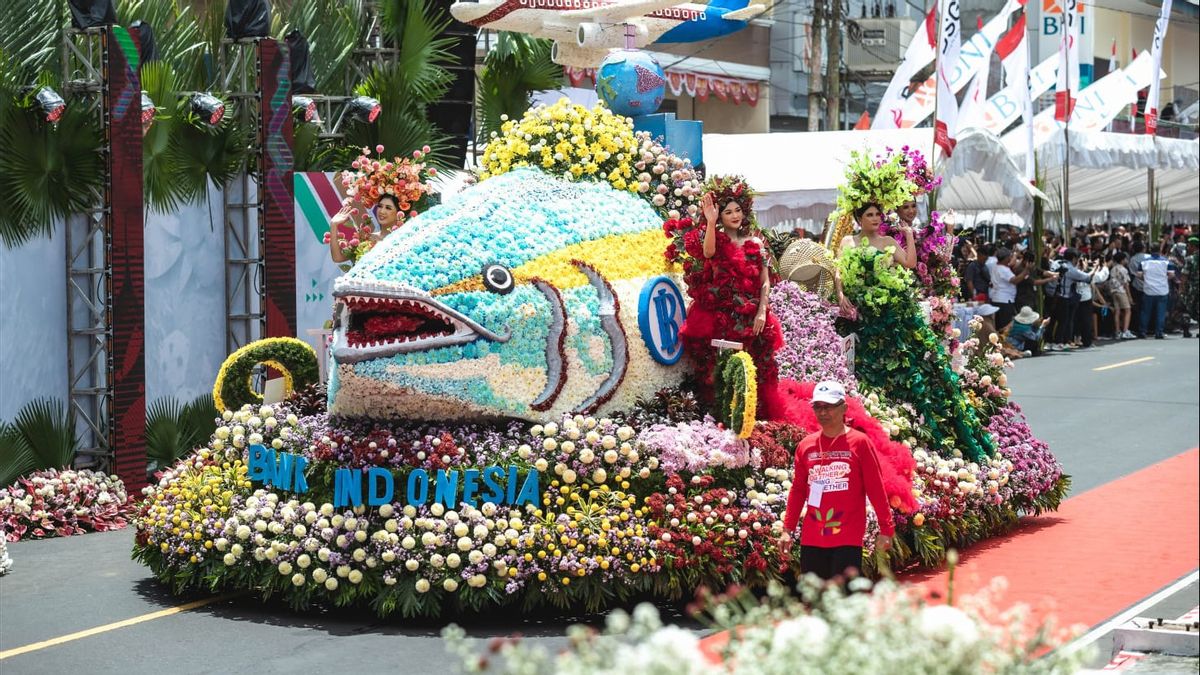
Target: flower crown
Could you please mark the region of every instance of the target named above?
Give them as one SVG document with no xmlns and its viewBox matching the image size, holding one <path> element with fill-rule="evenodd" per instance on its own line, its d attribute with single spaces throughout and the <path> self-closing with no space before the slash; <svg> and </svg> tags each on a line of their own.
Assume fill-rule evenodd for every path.
<svg viewBox="0 0 1200 675">
<path fill-rule="evenodd" d="M 880 161 L 873 161 L 867 154 L 854 151 L 846 168 L 846 181 L 838 188 L 837 209 L 832 218 L 850 214 L 866 204 L 877 204 L 884 212 L 894 210 L 912 198 L 919 188 L 908 176 L 907 168 L 901 161 L 901 155 L 892 155 Z"/>
<path fill-rule="evenodd" d="M 437 174 L 435 169 L 426 165 L 423 160 L 430 150 L 428 146 L 413 152 L 411 159 L 398 157 L 388 161 L 383 155 L 384 147 L 380 145 L 375 147 L 378 159 L 371 158 L 371 148 L 362 147 L 362 154 L 350 164 L 354 172 L 343 174 L 342 184 L 346 189 L 347 196 L 361 204 L 368 211 L 376 206 L 384 195 L 391 195 L 397 199 L 402 220 L 406 211 L 411 218 L 421 209 L 415 207 L 432 191 L 432 186 L 427 180 Z"/>
<path fill-rule="evenodd" d="M 890 148 L 886 148 L 887 155 L 898 157 L 901 165 L 905 168 L 906 177 L 917 187 L 914 196 L 930 193 L 940 185 L 942 181 L 941 177 L 934 174 L 925 157 L 919 150 L 906 145 L 897 153 Z M 877 164 L 886 161 L 887 157 L 877 157 Z"/>
<path fill-rule="evenodd" d="M 712 176 L 705 185 L 705 191 L 713 194 L 715 205 L 719 211 L 731 201 L 736 202 L 742 210 L 745 218 L 750 227 L 757 227 L 757 222 L 753 214 L 753 205 L 755 193 L 740 174 L 729 176 Z"/>
</svg>

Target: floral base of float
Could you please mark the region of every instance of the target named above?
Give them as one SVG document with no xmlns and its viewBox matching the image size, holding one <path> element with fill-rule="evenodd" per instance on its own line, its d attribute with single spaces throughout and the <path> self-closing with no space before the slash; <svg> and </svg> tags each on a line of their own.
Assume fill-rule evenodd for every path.
<svg viewBox="0 0 1200 675">
<path fill-rule="evenodd" d="M 785 392 L 795 404 L 787 421 L 755 421 L 745 413 L 732 430 L 705 414 L 693 392 L 679 390 L 686 365 L 671 360 L 683 312 L 638 316 L 670 304 L 638 301 L 645 287 L 680 283 L 680 269 L 667 257 L 663 222 L 695 211 L 698 184 L 691 169 L 605 110 L 558 104 L 509 123 L 482 153 L 486 180 L 416 218 L 366 253 L 334 289 L 338 303 L 329 391 L 303 389 L 281 404 L 230 409 L 208 444 L 164 473 L 139 506 L 134 556 L 174 589 L 247 589 L 301 608 L 317 605 L 360 606 L 380 614 L 431 615 L 511 606 L 593 610 L 643 597 L 688 598 L 701 586 L 768 583 L 798 572 L 795 551 L 780 542 L 795 445 L 819 427 L 806 401 L 815 380 L 838 376 L 856 396 L 849 401 L 848 422 L 871 436 L 891 474 L 884 481 L 899 529 L 889 566 L 938 563 L 946 551 L 1002 532 L 1024 514 L 1057 507 L 1069 482 L 1046 447 L 1032 437 L 1004 387 L 1003 360 L 990 340 L 966 339 L 950 355 L 973 415 L 987 424 L 992 453 L 972 463 L 927 431 L 918 410 L 868 381 L 854 382 L 836 338 L 836 314 L 827 301 L 786 282 L 773 289 L 772 303 L 789 347 L 776 354 Z M 303 468 L 303 484 L 250 468 L 252 445 Z M 753 377 L 733 378 L 722 410 L 753 410 Z M 490 479 L 476 501 L 462 496 L 468 474 Z"/>
</svg>

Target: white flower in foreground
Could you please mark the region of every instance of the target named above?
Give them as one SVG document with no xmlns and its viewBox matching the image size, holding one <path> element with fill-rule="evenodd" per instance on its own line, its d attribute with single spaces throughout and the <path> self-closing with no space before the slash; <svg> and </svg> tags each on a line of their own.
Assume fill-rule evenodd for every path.
<svg viewBox="0 0 1200 675">
<path fill-rule="evenodd" d="M 932 640 L 948 645 L 954 644 L 961 648 L 969 647 L 979 640 L 979 630 L 974 621 L 963 612 L 957 608 L 945 605 L 924 607 L 920 612 L 917 623 L 921 633 Z"/>
<path fill-rule="evenodd" d="M 798 657 L 822 654 L 828 646 L 827 642 L 830 632 L 828 624 L 822 618 L 810 616 L 801 616 L 780 622 L 775 628 L 771 643 L 771 653 L 776 654 L 793 654 Z"/>
</svg>

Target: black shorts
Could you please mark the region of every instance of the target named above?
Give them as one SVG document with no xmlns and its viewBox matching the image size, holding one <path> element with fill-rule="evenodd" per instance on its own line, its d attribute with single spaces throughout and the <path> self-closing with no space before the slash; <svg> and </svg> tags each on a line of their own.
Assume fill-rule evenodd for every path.
<svg viewBox="0 0 1200 675">
<path fill-rule="evenodd" d="M 800 562 L 801 571 L 805 574 L 814 574 L 827 581 L 837 576 L 849 577 L 848 570 L 853 569 L 855 574 L 861 575 L 862 570 L 863 550 L 861 546 L 822 547 L 801 545 Z"/>
</svg>

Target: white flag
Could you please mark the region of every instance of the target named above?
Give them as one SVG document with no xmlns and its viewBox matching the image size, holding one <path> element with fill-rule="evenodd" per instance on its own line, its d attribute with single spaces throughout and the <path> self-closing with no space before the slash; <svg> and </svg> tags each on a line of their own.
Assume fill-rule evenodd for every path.
<svg viewBox="0 0 1200 675">
<path fill-rule="evenodd" d="M 1172 0 L 1163 0 L 1161 12 L 1155 27 L 1154 40 L 1152 46 L 1153 72 L 1158 73 L 1161 67 L 1162 52 L 1171 12 Z M 1145 133 L 1151 135 L 1156 134 L 1158 119 L 1158 108 L 1160 93 L 1160 83 L 1158 77 L 1154 77 L 1151 82 L 1144 113 L 1145 125 Z"/>
<path fill-rule="evenodd" d="M 981 66 L 990 56 L 998 39 L 1006 32 L 1011 14 L 1021 8 L 1023 0 L 1010 0 L 999 13 L 985 24 L 983 29 L 975 33 L 970 40 L 961 45 L 960 56 L 957 65 L 950 74 L 951 90 L 956 94 L 963 89 Z M 921 123 L 934 112 L 936 85 L 936 73 L 912 92 L 905 104 L 902 121 L 902 127 L 909 128 Z"/>
<path fill-rule="evenodd" d="M 1020 118 L 1027 126 L 1033 115 L 1032 101 L 1048 91 L 1054 86 L 1057 68 L 1057 54 L 1052 54 L 1026 74 L 1025 68 L 1028 61 L 1028 42 L 1026 42 L 1004 62 L 1006 77 L 1006 86 L 987 100 L 982 112 L 983 120 L 979 126 L 984 129 L 998 135 Z M 1029 95 L 1022 93 L 1023 88 Z"/>
<path fill-rule="evenodd" d="M 1055 94 L 1055 119 L 1064 122 L 1070 118 L 1074 108 L 1076 97 L 1079 91 L 1079 59 L 1078 54 L 1081 6 L 1078 0 L 1062 0 L 1063 8 L 1061 27 L 1062 37 L 1059 48 L 1059 60 L 1058 81 Z"/>
<path fill-rule="evenodd" d="M 950 157 L 956 144 L 958 107 L 951 81 L 951 75 L 958 67 L 961 45 L 960 5 L 958 0 L 939 0 L 939 38 L 937 60 L 937 98 L 934 139 L 936 144 L 941 147 L 946 157 Z"/>
<path fill-rule="evenodd" d="M 914 35 L 882 99 L 872 124 L 872 129 L 895 129 L 901 127 L 901 120 L 905 102 L 911 92 L 910 85 L 914 76 L 934 59 L 937 37 L 936 4 L 930 10 L 921 27 Z"/>
</svg>

